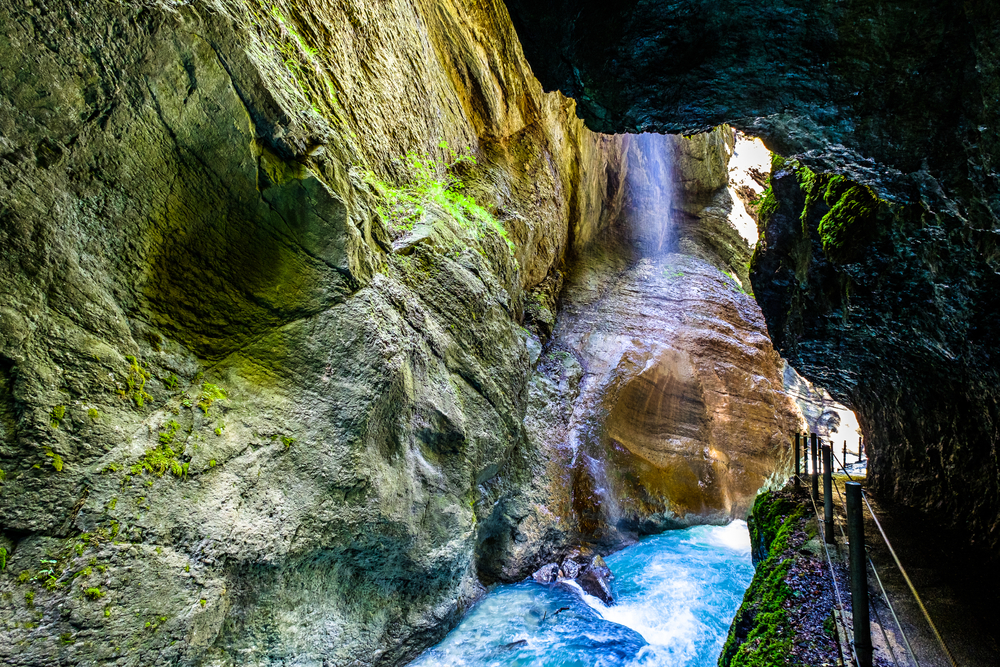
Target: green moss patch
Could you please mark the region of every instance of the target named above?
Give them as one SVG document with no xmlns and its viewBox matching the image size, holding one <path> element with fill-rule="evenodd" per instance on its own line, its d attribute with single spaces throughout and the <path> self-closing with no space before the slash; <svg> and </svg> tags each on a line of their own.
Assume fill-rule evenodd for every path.
<svg viewBox="0 0 1000 667">
<path fill-rule="evenodd" d="M 757 566 L 757 571 L 731 627 L 719 661 L 720 667 L 765 667 L 791 665 L 792 641 L 794 630 L 790 627 L 788 611 L 785 604 L 792 592 L 785 579 L 793 564 L 793 555 L 788 541 L 806 513 L 806 507 L 778 493 L 768 492 L 757 497 L 751 516 L 751 534 L 755 551 L 766 556 Z"/>
</svg>

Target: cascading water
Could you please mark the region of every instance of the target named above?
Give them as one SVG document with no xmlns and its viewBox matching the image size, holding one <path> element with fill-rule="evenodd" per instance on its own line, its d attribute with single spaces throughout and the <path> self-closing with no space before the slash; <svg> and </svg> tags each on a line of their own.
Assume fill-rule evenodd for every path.
<svg viewBox="0 0 1000 667">
<path fill-rule="evenodd" d="M 656 535 L 606 558 L 615 576 L 617 603 L 609 607 L 581 591 L 574 581 L 545 587 L 532 581 L 498 587 L 489 593 L 444 640 L 411 664 L 416 667 L 545 667 L 702 667 L 715 666 L 730 625 L 753 574 L 746 523 L 739 520 L 723 527 L 703 526 Z"/>
</svg>

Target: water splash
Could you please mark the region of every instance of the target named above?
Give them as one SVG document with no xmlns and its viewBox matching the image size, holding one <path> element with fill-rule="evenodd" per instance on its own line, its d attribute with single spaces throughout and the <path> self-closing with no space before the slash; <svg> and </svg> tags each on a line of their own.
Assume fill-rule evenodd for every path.
<svg viewBox="0 0 1000 667">
<path fill-rule="evenodd" d="M 446 639 L 411 664 L 420 667 L 443 666 L 510 667 L 575 667 L 714 667 L 732 620 L 753 574 L 746 523 L 738 521 L 722 527 L 702 526 L 653 536 L 606 559 L 616 576 L 618 604 L 608 607 L 592 596 L 584 594 L 573 581 L 549 587 L 530 582 L 498 587 L 479 603 Z"/>
</svg>

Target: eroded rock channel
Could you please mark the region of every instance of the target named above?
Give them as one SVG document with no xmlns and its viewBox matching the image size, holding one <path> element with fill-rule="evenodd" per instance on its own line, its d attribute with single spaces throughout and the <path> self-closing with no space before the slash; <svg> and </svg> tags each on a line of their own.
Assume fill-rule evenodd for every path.
<svg viewBox="0 0 1000 667">
<path fill-rule="evenodd" d="M 548 46 L 563 54 L 557 66 L 527 24 L 537 15 L 518 2 L 484 1 L 152 0 L 0 2 L 0 498 L 0 657 L 10 665 L 401 665 L 440 642 L 476 604 L 471 623 L 501 595 L 526 596 L 525 578 L 540 571 L 613 598 L 604 566 L 640 573 L 627 559 L 656 545 L 739 531 L 759 489 L 781 484 L 789 472 L 789 433 L 808 426 L 836 429 L 834 398 L 859 407 L 879 487 L 905 500 L 926 488 L 943 508 L 952 500 L 932 478 L 948 459 L 947 432 L 934 446 L 911 438 L 894 451 L 884 446 L 901 432 L 902 394 L 857 377 L 885 353 L 912 377 L 930 346 L 946 357 L 960 348 L 952 339 L 862 347 L 884 333 L 883 315 L 936 331 L 915 309 L 924 296 L 962 323 L 990 324 L 994 258 L 988 229 L 960 230 L 971 210 L 993 210 L 992 174 L 975 181 L 975 207 L 950 207 L 957 200 L 933 166 L 898 180 L 850 170 L 868 150 L 888 164 L 911 167 L 916 145 L 899 152 L 831 130 L 810 102 L 797 117 L 733 94 L 733 108 L 684 108 L 671 122 L 655 116 L 662 91 L 637 99 L 626 77 L 621 94 L 561 37 Z M 972 386 L 933 415 L 992 401 L 990 345 L 981 328 L 957 328 L 987 370 L 970 370 L 964 356 L 936 376 Z M 739 134 L 725 120 L 768 139 L 781 153 L 810 153 L 759 168 L 754 186 L 734 188 L 728 172 Z M 560 590 L 580 631 L 600 614 L 611 652 L 661 645 L 573 591 Z M 897 312 L 886 300 L 880 269 L 901 276 L 915 261 L 926 269 Z M 989 527 L 996 480 L 982 479 L 972 524 Z M 936 279 L 970 260 L 959 299 Z M 982 39 L 951 58 L 969 71 L 992 42 Z M 613 20 L 608 34 L 631 46 L 633 21 Z M 694 130 L 690 136 L 601 134 L 595 131 Z M 572 3 L 542 3 L 541 31 Z M 963 480 L 986 454 L 945 471 L 948 480 Z M 849 365 L 831 363 L 835 339 L 847 343 Z M 851 303 L 864 305 L 864 334 L 849 321 Z M 796 99 L 816 91 L 792 85 L 772 93 Z M 877 115 L 873 101 L 849 118 L 864 123 Z M 818 307 L 827 316 L 822 327 L 800 327 Z M 698 661 L 718 649 L 713 639 L 692 649 Z M 543 90 L 526 55 L 545 81 L 579 98 Z M 896 461 L 908 471 L 893 488 L 888 471 Z M 992 128 L 992 107 L 969 115 Z M 838 95 L 854 70 L 840 68 Z M 941 456 L 912 463 L 928 446 Z"/>
</svg>

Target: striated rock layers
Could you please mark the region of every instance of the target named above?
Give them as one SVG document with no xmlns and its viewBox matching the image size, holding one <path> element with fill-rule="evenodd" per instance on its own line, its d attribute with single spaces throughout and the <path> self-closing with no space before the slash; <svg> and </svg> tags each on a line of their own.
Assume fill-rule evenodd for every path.
<svg viewBox="0 0 1000 667">
<path fill-rule="evenodd" d="M 605 551 L 646 534 L 697 523 L 725 522 L 745 514 L 757 491 L 773 476 L 781 477 L 791 463 L 787 441 L 802 419 L 792 401 L 782 391 L 781 360 L 771 346 L 757 303 L 741 289 L 733 267 L 745 271 L 748 248 L 726 219 L 732 206 L 727 189 L 727 146 L 731 146 L 732 130 L 720 130 L 690 139 L 661 136 L 629 139 L 625 179 L 631 204 L 659 200 L 664 207 L 620 219 L 574 260 L 566 279 L 555 331 L 532 376 L 526 424 L 529 441 L 550 449 L 545 467 L 536 474 L 531 493 L 503 510 L 516 519 L 515 530 L 492 535 L 484 544 L 493 552 L 510 552 L 505 567 L 531 557 L 558 562 L 557 546 L 584 540 Z M 649 163 L 676 164 L 676 191 L 660 192 Z M 491 573 L 495 579 L 510 575 L 509 571 Z"/>
<path fill-rule="evenodd" d="M 744 275 L 745 257 L 704 202 L 669 234 L 654 227 L 639 247 L 703 249 L 703 259 L 609 250 L 586 261 L 571 276 L 570 317 L 555 327 L 564 258 L 622 237 L 611 225 L 650 207 L 635 186 L 668 163 L 620 139 L 589 133 L 564 96 L 544 93 L 529 71 L 503 6 L 496 2 L 346 2 L 237 0 L 46 2 L 0 2 L 0 588 L 0 659 L 11 665 L 133 664 L 296 665 L 399 664 L 442 636 L 490 581 L 523 577 L 558 552 L 669 510 L 681 516 L 729 516 L 767 474 L 777 425 L 765 419 L 766 391 L 781 387 L 755 308 L 711 264 Z M 559 496 L 547 485 L 566 469 L 561 451 L 580 451 L 577 462 L 622 461 L 613 495 L 602 496 L 594 475 Z M 722 133 L 684 155 L 725 171 Z M 607 411 L 607 439 L 582 437 L 601 417 Z M 734 443 L 725 430 L 752 429 L 749 443 Z M 602 290 L 614 291 L 631 312 L 617 312 Z M 539 359 L 542 340 L 556 328 L 556 343 Z M 564 416 L 581 437 L 561 438 Z M 707 359 L 720 350 L 727 360 L 713 368 Z"/>
<path fill-rule="evenodd" d="M 888 498 L 935 512 L 943 521 L 966 527 L 974 539 L 1000 550 L 1000 494 L 998 386 L 1000 295 L 1000 106 L 996 103 L 1000 80 L 1000 4 L 982 0 L 957 5 L 921 0 L 904 4 L 815 2 L 622 2 L 613 7 L 570 0 L 506 1 L 527 54 L 543 84 L 575 96 L 590 127 L 604 131 L 650 130 L 689 131 L 727 122 L 765 139 L 771 150 L 796 159 L 793 167 L 776 169 L 775 180 L 753 274 L 753 286 L 776 347 L 799 372 L 857 411 L 868 448 L 872 488 Z"/>
</svg>

